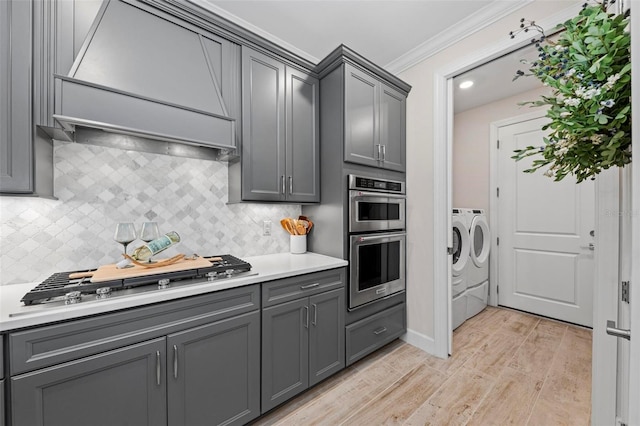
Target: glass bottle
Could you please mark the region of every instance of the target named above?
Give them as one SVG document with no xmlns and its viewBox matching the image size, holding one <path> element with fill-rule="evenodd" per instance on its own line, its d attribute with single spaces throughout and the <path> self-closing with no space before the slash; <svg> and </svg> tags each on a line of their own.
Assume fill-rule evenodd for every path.
<svg viewBox="0 0 640 426">
<path fill-rule="evenodd" d="M 132 258 L 138 261 L 145 261 L 149 259 L 153 256 L 165 250 L 180 241 L 180 237 L 177 232 L 171 231 L 162 236 L 143 245 L 135 249 L 132 255 Z"/>
</svg>

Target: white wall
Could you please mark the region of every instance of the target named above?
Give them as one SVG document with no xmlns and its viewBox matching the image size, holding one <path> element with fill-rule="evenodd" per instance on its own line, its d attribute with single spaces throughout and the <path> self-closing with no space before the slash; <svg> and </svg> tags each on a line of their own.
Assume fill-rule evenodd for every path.
<svg viewBox="0 0 640 426">
<path fill-rule="evenodd" d="M 490 103 L 458 113 L 454 117 L 453 145 L 452 150 L 452 206 L 464 208 L 482 208 L 489 214 L 490 142 L 490 123 L 528 113 L 532 111 L 531 107 L 518 105 L 518 103 L 540 99 L 541 95 L 550 93 L 550 89 L 541 85 L 540 88 Z"/>
<path fill-rule="evenodd" d="M 433 145 L 433 104 L 434 72 L 489 45 L 504 42 L 510 31 L 517 28 L 521 18 L 540 20 L 573 5 L 575 1 L 558 1 L 554 2 L 537 0 L 514 13 L 479 31 L 405 71 L 398 76 L 412 86 L 407 103 L 407 182 L 408 190 L 411 194 L 407 202 L 408 256 L 407 288 L 408 308 L 407 326 L 412 332 L 423 336 L 427 339 L 432 339 L 434 335 L 434 302 L 433 293 L 435 285 L 446 286 L 447 282 L 433 283 Z"/>
</svg>

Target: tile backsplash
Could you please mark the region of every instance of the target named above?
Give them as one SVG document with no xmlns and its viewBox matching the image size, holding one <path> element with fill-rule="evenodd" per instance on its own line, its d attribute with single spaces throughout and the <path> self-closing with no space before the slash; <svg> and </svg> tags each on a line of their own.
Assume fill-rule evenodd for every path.
<svg viewBox="0 0 640 426">
<path fill-rule="evenodd" d="M 168 257 L 177 253 L 208 255 L 229 253 L 239 257 L 285 252 L 289 250 L 289 238 L 278 222 L 283 216 L 298 217 L 301 206 L 272 204 L 226 204 L 228 187 L 227 164 L 222 162 L 184 158 L 84 144 L 54 142 L 54 189 L 57 200 L 29 197 L 0 197 L 0 285 L 22 282 L 39 282 L 55 272 L 85 269 L 116 262 L 121 259 L 122 246 L 112 239 L 117 222 L 135 222 L 138 231 L 143 221 L 157 221 L 162 233 L 174 230 L 180 234 L 182 242 L 166 251 Z M 272 221 L 272 236 L 263 236 L 263 220 Z M 138 240 L 129 245 L 128 253 L 143 242 Z"/>
</svg>

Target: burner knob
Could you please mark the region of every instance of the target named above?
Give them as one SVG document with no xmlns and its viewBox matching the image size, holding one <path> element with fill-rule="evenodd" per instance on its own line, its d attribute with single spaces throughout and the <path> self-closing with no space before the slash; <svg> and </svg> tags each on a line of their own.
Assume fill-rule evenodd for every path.
<svg viewBox="0 0 640 426">
<path fill-rule="evenodd" d="M 111 288 L 109 287 L 103 287 L 101 288 L 96 289 L 96 298 L 99 299 L 105 299 L 111 296 Z"/>
<path fill-rule="evenodd" d="M 227 269 L 225 272 L 225 274 L 229 277 L 230 277 L 234 274 L 234 270 L 232 269 Z"/>
<path fill-rule="evenodd" d="M 170 279 L 165 278 L 158 281 L 158 289 L 165 289 L 169 287 Z"/>
<path fill-rule="evenodd" d="M 65 295 L 65 303 L 66 305 L 79 303 L 81 300 L 81 292 L 79 291 L 73 291 L 66 294 Z"/>
<path fill-rule="evenodd" d="M 208 272 L 206 275 L 206 276 L 210 282 L 216 279 L 218 274 L 216 273 L 218 272 Z"/>
</svg>

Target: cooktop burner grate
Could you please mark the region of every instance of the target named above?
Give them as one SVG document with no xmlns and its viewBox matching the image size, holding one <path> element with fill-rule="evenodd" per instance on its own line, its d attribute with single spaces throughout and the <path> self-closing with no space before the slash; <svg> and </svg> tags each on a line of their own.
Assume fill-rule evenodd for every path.
<svg viewBox="0 0 640 426">
<path fill-rule="evenodd" d="M 211 263 L 211 267 L 197 268 L 182 271 L 170 272 L 93 283 L 90 278 L 69 279 L 69 275 L 78 272 L 92 272 L 96 269 L 81 271 L 58 272 L 53 274 L 23 296 L 21 300 L 25 305 L 29 305 L 43 303 L 76 291 L 82 294 L 95 294 L 98 289 L 107 288 L 111 291 L 116 291 L 136 287 L 157 284 L 161 280 L 168 280 L 172 282 L 187 279 L 221 276 L 231 276 L 252 270 L 250 264 L 229 254 L 206 257 Z M 221 258 L 221 260 L 211 260 L 216 258 Z"/>
</svg>

